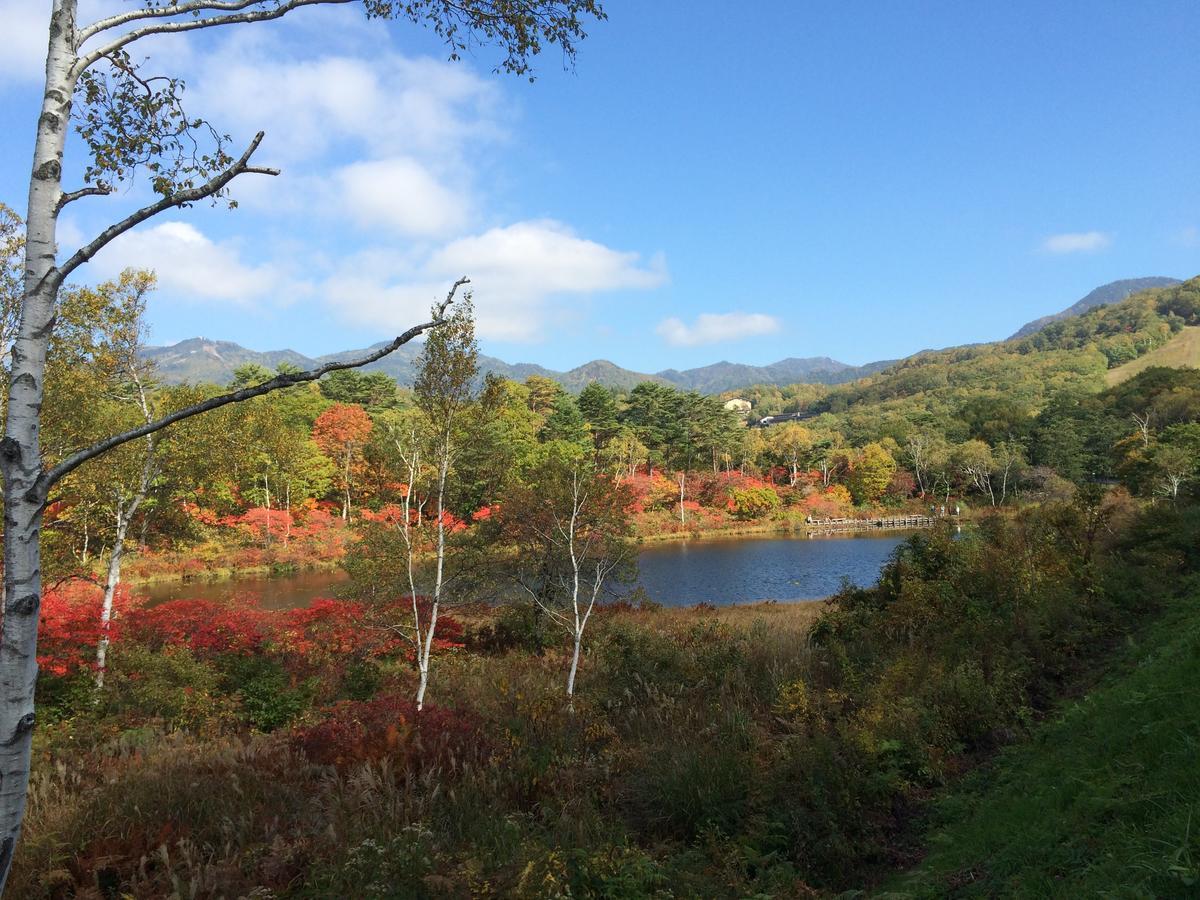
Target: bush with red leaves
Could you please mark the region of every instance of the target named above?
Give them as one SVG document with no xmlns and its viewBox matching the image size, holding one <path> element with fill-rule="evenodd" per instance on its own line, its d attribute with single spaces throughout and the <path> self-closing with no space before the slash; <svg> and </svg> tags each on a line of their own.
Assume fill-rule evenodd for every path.
<svg viewBox="0 0 1200 900">
<path fill-rule="evenodd" d="M 246 604 L 234 605 L 199 599 L 180 599 L 141 610 L 126 623 L 126 633 L 129 638 L 152 648 L 167 646 L 187 646 L 198 656 L 210 656 L 225 653 L 251 654 L 263 650 L 274 635 L 277 625 L 271 613 Z"/>
<path fill-rule="evenodd" d="M 290 534 L 296 523 L 289 511 L 262 507 L 251 507 L 241 514 L 228 516 L 219 520 L 220 525 L 237 529 L 255 540 L 265 540 L 269 538 L 281 541 Z"/>
<path fill-rule="evenodd" d="M 326 665 L 351 658 L 378 658 L 411 652 L 411 646 L 403 635 L 385 624 L 407 625 L 411 619 L 411 600 L 405 596 L 382 608 L 369 608 L 359 602 L 317 598 L 308 607 L 285 612 L 277 636 L 278 645 L 291 656 L 298 656 L 311 664 Z M 434 645 L 436 651 L 463 647 L 463 625 L 457 620 L 445 614 L 439 616 Z M 429 621 L 429 600 L 419 597 L 422 621 Z"/>
<path fill-rule="evenodd" d="M 100 621 L 103 593 L 99 586 L 84 581 L 69 581 L 44 591 L 41 603 L 37 662 L 42 672 L 57 676 L 68 676 L 93 667 L 97 648 L 101 635 Z M 110 641 L 115 639 L 123 623 L 123 616 L 129 613 L 134 603 L 125 587 L 120 585 L 114 597 L 113 614 L 108 633 Z"/>
<path fill-rule="evenodd" d="M 447 767 L 471 758 L 479 759 L 485 752 L 476 717 L 463 711 L 427 705 L 418 713 L 412 700 L 390 694 L 365 701 L 342 701 L 322 711 L 323 719 L 314 724 L 293 729 L 291 741 L 314 762 L 341 767 L 364 761 L 393 757 L 409 768 Z"/>
</svg>

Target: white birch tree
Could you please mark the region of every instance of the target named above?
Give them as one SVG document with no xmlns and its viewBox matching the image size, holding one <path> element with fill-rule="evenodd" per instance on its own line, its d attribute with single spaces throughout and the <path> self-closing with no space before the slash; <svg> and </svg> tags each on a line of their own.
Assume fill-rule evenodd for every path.
<svg viewBox="0 0 1200 900">
<path fill-rule="evenodd" d="M 369 17 L 402 19 L 431 29 L 446 42 L 451 58 L 479 44 L 498 44 L 502 54 L 496 69 L 527 76 L 534 57 L 548 44 L 557 44 L 568 61 L 584 35 L 584 17 L 604 18 L 599 0 L 138 0 L 125 9 L 89 23 L 79 22 L 78 0 L 50 0 L 44 85 L 34 130 L 18 329 L 10 350 L 10 379 L 0 462 L 4 484 L 4 616 L 0 660 L 0 892 L 6 880 L 23 819 L 27 791 L 37 669 L 36 650 L 41 590 L 40 539 L 43 513 L 51 487 L 88 459 L 198 413 L 379 359 L 440 322 L 439 318 L 416 325 L 375 352 L 354 360 L 331 363 L 308 372 L 282 374 L 262 384 L 215 397 L 85 447 L 47 468 L 40 442 L 45 367 L 61 288 L 77 271 L 116 238 L 165 211 L 225 197 L 232 181 L 246 174 L 275 175 L 278 171 L 253 162 L 264 134 L 258 133 L 238 156 L 229 151 L 229 139 L 204 120 L 186 113 L 181 102 L 183 84 L 178 78 L 149 73 L 130 53 L 144 50 L 152 37 L 273 21 L 306 7 L 357 2 Z M 158 199 L 116 220 L 72 252 L 60 254 L 58 220 L 68 204 L 113 193 L 118 186 L 144 174 Z M 73 121 L 84 149 L 78 161 L 67 157 L 67 139 Z M 81 177 L 78 187 L 66 187 L 64 177 Z"/>
<path fill-rule="evenodd" d="M 395 455 L 396 474 L 403 482 L 398 513 L 395 518 L 393 539 L 380 542 L 367 524 L 365 537 L 347 565 L 363 594 L 375 600 L 371 623 L 402 636 L 411 644 L 418 680 L 414 698 L 417 711 L 422 711 L 430 682 L 433 657 L 437 648 L 437 624 L 444 605 L 455 600 L 464 572 L 452 550 L 452 531 L 457 523 L 448 507 L 455 467 L 472 427 L 486 411 L 476 395 L 478 349 L 474 336 L 473 313 L 469 297 L 426 342 L 413 389 L 417 407 L 384 421 Z M 407 593 L 408 613 L 398 622 L 395 597 Z"/>
<path fill-rule="evenodd" d="M 573 699 L 586 629 L 600 599 L 611 583 L 632 575 L 637 553 L 628 511 L 630 496 L 626 487 L 599 470 L 594 460 L 566 442 L 553 442 L 540 447 L 535 459 L 529 461 L 524 482 L 501 499 L 497 541 L 503 555 L 502 562 L 523 594 L 571 637 L 571 656 L 566 685 L 566 696 Z"/>
</svg>

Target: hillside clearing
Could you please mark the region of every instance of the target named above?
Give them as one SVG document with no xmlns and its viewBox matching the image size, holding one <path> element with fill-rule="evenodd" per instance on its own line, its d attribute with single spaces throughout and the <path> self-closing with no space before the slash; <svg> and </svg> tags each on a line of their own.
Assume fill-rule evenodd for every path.
<svg viewBox="0 0 1200 900">
<path fill-rule="evenodd" d="M 1155 366 L 1176 368 L 1183 367 L 1200 367 L 1200 326 L 1186 326 L 1179 334 L 1166 344 L 1135 360 L 1110 370 L 1106 374 L 1107 385 L 1111 386 L 1124 382 L 1145 369 Z"/>
</svg>

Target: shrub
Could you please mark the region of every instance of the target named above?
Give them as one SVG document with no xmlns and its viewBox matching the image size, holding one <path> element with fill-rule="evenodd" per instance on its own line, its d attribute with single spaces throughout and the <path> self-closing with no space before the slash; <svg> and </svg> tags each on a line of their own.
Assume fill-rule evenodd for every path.
<svg viewBox="0 0 1200 900">
<path fill-rule="evenodd" d="M 130 638 L 149 647 L 187 647 L 200 658 L 231 653 L 252 653 L 262 650 L 273 635 L 273 620 L 270 613 L 251 606 L 197 599 L 181 599 L 140 610 L 127 620 L 126 630 Z"/>
<path fill-rule="evenodd" d="M 222 677 L 210 662 L 197 658 L 188 647 L 166 647 L 156 652 L 140 646 L 127 644 L 112 656 L 103 697 L 108 713 L 143 720 L 148 717 L 161 720 L 168 729 L 222 730 L 237 721 L 236 702 L 220 690 Z"/>
<path fill-rule="evenodd" d="M 601 848 L 595 849 L 564 849 L 545 851 L 528 862 L 522 870 L 513 895 L 519 898 L 572 897 L 601 897 L 616 900 L 638 900 L 642 898 L 673 897 L 671 878 L 654 859 L 642 851 L 631 848 Z"/>
<path fill-rule="evenodd" d="M 100 620 L 103 592 L 98 585 L 73 579 L 48 589 L 42 595 L 38 641 L 38 666 L 43 675 L 66 677 L 93 670 L 101 631 Z M 120 631 L 124 616 L 135 607 L 127 588 L 119 586 L 114 599 L 109 634 L 110 641 L 115 640 Z"/>
<path fill-rule="evenodd" d="M 312 686 L 308 684 L 294 685 L 282 664 L 268 657 L 258 655 L 249 657 L 231 656 L 221 661 L 227 688 L 240 698 L 242 714 L 245 721 L 258 731 L 269 732 L 289 724 L 305 710 L 311 701 Z"/>
<path fill-rule="evenodd" d="M 464 645 L 471 651 L 497 655 L 516 650 L 540 655 L 557 642 L 557 635 L 551 632 L 547 615 L 535 606 L 519 603 L 506 605 L 500 608 L 493 621 L 475 628 L 464 636 Z"/>
<path fill-rule="evenodd" d="M 670 745 L 630 780 L 623 794 L 627 817 L 635 828 L 646 835 L 690 839 L 709 827 L 727 834 L 737 833 L 750 807 L 757 773 L 752 757 L 723 734 L 714 741 L 695 740 L 681 745 Z"/>
<path fill-rule="evenodd" d="M 743 489 L 733 489 L 730 493 L 733 514 L 735 518 L 742 520 L 760 519 L 772 514 L 780 508 L 781 502 L 778 495 L 771 487 L 750 487 Z"/>
<path fill-rule="evenodd" d="M 363 761 L 392 757 L 411 767 L 441 766 L 479 755 L 483 747 L 474 717 L 451 709 L 427 705 L 418 714 L 411 700 L 394 696 L 383 696 L 365 701 L 345 700 L 325 709 L 316 723 L 294 729 L 292 742 L 313 762 L 340 767 Z"/>
</svg>

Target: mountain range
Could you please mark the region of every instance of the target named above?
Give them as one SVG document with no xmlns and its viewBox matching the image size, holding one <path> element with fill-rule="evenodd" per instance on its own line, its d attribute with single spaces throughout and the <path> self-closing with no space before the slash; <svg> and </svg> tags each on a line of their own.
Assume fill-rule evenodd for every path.
<svg viewBox="0 0 1200 900">
<path fill-rule="evenodd" d="M 607 360 L 594 360 L 563 373 L 530 363 L 512 363 L 482 354 L 479 360 L 480 371 L 520 381 L 534 374 L 555 380 L 576 394 L 593 380 L 611 388 L 628 389 L 641 382 L 651 381 L 708 394 L 721 393 L 755 384 L 846 383 L 886 369 L 898 360 L 883 360 L 855 367 L 827 357 L 789 358 L 762 367 L 725 361 L 687 370 L 668 369 L 655 373 L 642 373 L 625 369 Z M 144 356 L 154 361 L 162 381 L 169 384 L 188 382 L 228 383 L 238 367 L 253 363 L 273 370 L 284 363 L 306 369 L 331 361 L 350 359 L 383 345 L 377 344 L 363 350 L 350 350 L 313 358 L 291 350 L 256 352 L 235 343 L 198 337 L 171 345 L 145 348 Z M 1160 277 L 1119 280 L 1102 286 L 1062 311 L 1025 324 L 1012 338 L 1026 337 L 1053 322 L 1081 314 L 1094 307 L 1121 301 L 1137 291 L 1181 283 L 1177 279 Z M 412 385 L 420 352 L 420 344 L 407 344 L 365 370 L 385 372 L 403 386 Z"/>
<path fill-rule="evenodd" d="M 482 354 L 479 360 L 480 371 L 520 381 L 534 374 L 549 378 L 575 393 L 594 380 L 606 386 L 627 389 L 647 380 L 704 393 L 718 393 L 758 383 L 789 384 L 803 382 L 834 384 L 852 381 L 890 366 L 894 359 L 855 367 L 826 357 L 784 359 L 766 366 L 754 366 L 724 361 L 695 369 L 642 373 L 625 369 L 607 360 L 595 360 L 565 372 L 552 370 L 533 363 L 512 363 Z M 258 352 L 235 343 L 198 337 L 167 346 L 147 347 L 143 355 L 154 361 L 161 380 L 166 383 L 199 382 L 227 383 L 240 365 L 257 364 L 273 370 L 283 363 L 306 369 L 328 362 L 354 358 L 383 345 L 309 358 L 292 350 Z M 409 343 L 364 370 L 384 372 L 406 387 L 413 383 L 421 345 Z"/>
</svg>

